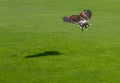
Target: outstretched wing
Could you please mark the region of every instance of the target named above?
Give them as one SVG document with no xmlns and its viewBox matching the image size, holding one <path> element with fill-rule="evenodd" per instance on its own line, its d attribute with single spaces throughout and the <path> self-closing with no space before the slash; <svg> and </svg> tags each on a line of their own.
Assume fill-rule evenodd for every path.
<svg viewBox="0 0 120 83">
<path fill-rule="evenodd" d="M 74 23 L 78 23 L 82 18 L 78 15 L 70 15 L 72 16 L 67 16 L 63 17 L 63 19 L 65 22 Z"/>
<path fill-rule="evenodd" d="M 88 20 L 91 19 L 92 15 L 92 12 L 89 10 L 84 10 L 84 11 L 80 13 L 80 16 L 84 19 Z"/>
<path fill-rule="evenodd" d="M 86 15 L 87 19 L 91 19 L 92 15 L 92 14 L 91 10 L 84 10 L 84 14 Z"/>
</svg>

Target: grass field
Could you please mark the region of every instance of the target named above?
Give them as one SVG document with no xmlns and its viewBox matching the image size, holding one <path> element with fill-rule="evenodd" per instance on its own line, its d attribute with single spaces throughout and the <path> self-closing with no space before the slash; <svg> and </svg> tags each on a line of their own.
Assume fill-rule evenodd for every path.
<svg viewBox="0 0 120 83">
<path fill-rule="evenodd" d="M 120 25 L 120 21 L 119 16 L 120 18 L 120 0 L 79 0 L 63 0 L 65 1 L 57 0 L 0 0 L 0 83 L 120 83 Z M 76 24 L 69 24 L 62 21 L 62 17 L 69 15 L 76 14 L 80 13 L 84 9 L 89 9 L 93 11 L 93 16 L 91 20 L 92 25 L 88 31 L 82 32 Z"/>
</svg>

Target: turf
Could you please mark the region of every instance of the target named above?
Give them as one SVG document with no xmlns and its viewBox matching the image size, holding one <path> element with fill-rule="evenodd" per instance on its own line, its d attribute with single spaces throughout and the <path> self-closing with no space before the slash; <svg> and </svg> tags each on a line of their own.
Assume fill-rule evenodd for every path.
<svg viewBox="0 0 120 83">
<path fill-rule="evenodd" d="M 119 25 L 120 21 L 119 16 L 120 18 L 120 0 L 100 0 L 98 1 L 94 0 L 88 1 L 90 0 L 66 0 L 62 1 L 58 0 L 0 0 L 0 82 L 3 83 L 119 83 L 120 81 L 120 49 L 120 30 Z M 90 26 L 89 30 L 82 32 L 79 27 L 75 24 L 69 24 L 62 21 L 62 17 L 69 15 L 76 14 L 80 13 L 84 9 L 89 9 L 93 11 L 93 16 L 91 20 L 92 26 Z"/>
</svg>

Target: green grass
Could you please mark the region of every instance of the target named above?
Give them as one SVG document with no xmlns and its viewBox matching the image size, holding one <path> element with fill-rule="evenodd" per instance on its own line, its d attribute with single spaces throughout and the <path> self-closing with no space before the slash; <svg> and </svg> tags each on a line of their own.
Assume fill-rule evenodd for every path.
<svg viewBox="0 0 120 83">
<path fill-rule="evenodd" d="M 98 0 L 100 1 L 93 0 L 89 1 L 89 0 L 84 1 L 82 0 L 66 0 L 62 1 L 58 0 L 0 0 L 0 82 L 3 83 L 119 83 L 120 81 L 120 36 L 119 38 L 120 33 L 120 29 L 119 25 L 120 21 L 119 16 L 120 18 L 120 0 Z M 62 21 L 62 17 L 69 15 L 76 14 L 80 13 L 84 9 L 91 9 L 93 13 L 93 18 L 89 21 L 93 24 L 88 31 L 82 32 L 76 24 L 69 24 Z M 24 58 L 27 56 L 32 56 L 34 57 Z M 53 53 L 43 53 L 49 51 Z M 58 55 L 54 53 L 54 52 L 58 52 Z M 43 54 L 47 56 L 39 56 Z"/>
</svg>

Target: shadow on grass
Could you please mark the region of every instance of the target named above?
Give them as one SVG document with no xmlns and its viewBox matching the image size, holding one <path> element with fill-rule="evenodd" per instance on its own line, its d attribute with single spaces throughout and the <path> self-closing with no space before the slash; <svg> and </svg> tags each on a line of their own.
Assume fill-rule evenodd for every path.
<svg viewBox="0 0 120 83">
<path fill-rule="evenodd" d="M 25 56 L 25 58 L 32 58 L 44 56 L 52 56 L 64 54 L 57 51 L 46 51 L 38 54 Z"/>
</svg>

